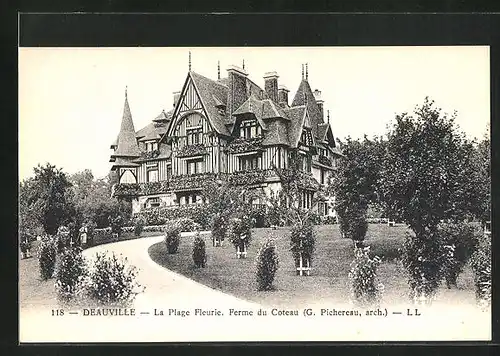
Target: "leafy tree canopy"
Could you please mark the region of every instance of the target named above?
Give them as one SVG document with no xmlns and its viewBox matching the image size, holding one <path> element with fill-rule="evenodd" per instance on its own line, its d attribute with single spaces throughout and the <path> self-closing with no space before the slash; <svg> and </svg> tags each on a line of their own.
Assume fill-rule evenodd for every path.
<svg viewBox="0 0 500 356">
<path fill-rule="evenodd" d="M 406 113 L 396 116 L 396 121 L 388 133 L 386 156 L 380 178 L 380 195 L 388 210 L 396 217 L 407 223 L 418 236 L 435 231 L 441 220 L 461 220 L 470 215 L 481 200 L 477 187 L 480 177 L 477 167 L 478 162 L 474 143 L 466 139 L 464 134 L 458 131 L 454 121 L 456 114 L 450 116 L 435 106 L 433 102 L 427 97 L 422 105 L 416 107 L 413 116 Z"/>
</svg>

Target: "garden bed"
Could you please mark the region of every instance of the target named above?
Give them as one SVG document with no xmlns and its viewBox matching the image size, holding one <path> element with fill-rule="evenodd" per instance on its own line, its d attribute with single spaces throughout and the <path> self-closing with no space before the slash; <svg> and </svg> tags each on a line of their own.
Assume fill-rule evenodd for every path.
<svg viewBox="0 0 500 356">
<path fill-rule="evenodd" d="M 234 247 L 227 240 L 222 247 L 213 247 L 210 235 L 202 235 L 206 242 L 207 254 L 207 267 L 199 269 L 193 266 L 192 255 L 193 237 L 182 238 L 177 254 L 167 254 L 165 244 L 161 242 L 151 246 L 148 251 L 151 259 L 162 266 L 208 286 L 247 300 L 270 306 L 297 307 L 306 307 L 319 301 L 336 304 L 346 303 L 350 298 L 348 275 L 350 264 L 353 258 L 353 244 L 351 240 L 341 238 L 338 225 L 318 226 L 317 248 L 312 263 L 311 277 L 297 277 L 289 244 L 289 228 L 274 229 L 253 229 L 253 240 L 248 249 L 248 257 L 244 259 L 237 259 Z M 255 278 L 255 259 L 258 249 L 268 236 L 275 236 L 280 263 L 274 284 L 275 290 L 267 292 L 257 292 Z M 394 261 L 384 261 L 379 268 L 379 277 L 385 288 L 383 303 L 405 303 L 408 299 L 408 286 L 404 273 L 399 264 Z M 367 244 L 372 243 L 379 254 L 392 256 L 402 243 L 407 228 L 403 226 L 391 227 L 378 224 L 369 226 Z M 442 289 L 442 298 L 451 298 L 474 303 L 474 291 L 472 274 L 469 268 L 458 278 L 459 289 L 448 290 Z"/>
</svg>

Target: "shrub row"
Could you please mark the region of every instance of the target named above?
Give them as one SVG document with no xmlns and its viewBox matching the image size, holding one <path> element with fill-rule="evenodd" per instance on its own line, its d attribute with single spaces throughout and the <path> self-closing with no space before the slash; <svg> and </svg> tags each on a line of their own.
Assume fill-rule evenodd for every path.
<svg viewBox="0 0 500 356">
<path fill-rule="evenodd" d="M 140 285 L 136 282 L 137 271 L 135 267 L 128 265 L 126 258 L 118 258 L 114 253 L 110 256 L 106 253 L 97 253 L 94 259 L 90 262 L 83 257 L 81 247 L 73 247 L 63 246 L 58 252 L 58 238 L 53 236 L 44 236 L 41 241 L 38 253 L 40 272 L 42 279 L 46 280 L 55 277 L 54 286 L 59 300 L 65 303 L 72 302 L 81 302 L 88 298 L 101 305 L 129 305 L 139 292 Z"/>
<path fill-rule="evenodd" d="M 191 232 L 202 228 L 194 221 L 192 219 L 183 217 L 183 218 L 174 219 L 166 222 L 166 224 L 160 225 L 141 226 L 140 220 L 138 219 L 136 222 L 136 226 L 123 227 L 121 231 L 123 233 L 134 233 L 137 237 L 142 233 L 164 232 L 167 227 L 173 225 L 179 226 L 180 232 Z M 113 232 L 111 227 L 106 227 L 108 228 L 94 229 L 91 237 L 93 241 L 93 244 L 99 244 L 106 241 L 113 239 Z M 141 227 L 139 235 L 137 233 L 138 229 L 137 224 Z"/>
<path fill-rule="evenodd" d="M 142 210 L 133 217 L 136 219 L 141 219 L 145 225 L 154 226 L 161 225 L 165 225 L 170 221 L 183 218 L 190 218 L 196 223 L 200 225 L 202 229 L 208 229 L 210 225 L 211 214 L 207 205 L 196 205 L 194 206 L 182 206 L 174 208 L 161 207 L 145 209 Z"/>
<path fill-rule="evenodd" d="M 211 224 L 214 214 L 209 205 L 193 205 L 195 206 L 165 207 L 161 207 L 144 209 L 134 215 L 135 225 L 139 219 L 146 226 L 166 225 L 167 222 L 181 218 L 189 218 L 201 226 L 201 229 L 206 230 L 210 229 Z M 265 206 L 253 206 L 248 213 L 250 218 L 253 223 L 253 227 L 270 227 L 273 222 L 266 210 Z M 337 218 L 329 216 L 320 216 L 316 213 L 312 213 L 312 222 L 317 225 L 324 224 L 333 224 L 337 223 Z M 287 217 L 283 215 L 282 219 L 287 225 L 291 224 Z"/>
</svg>

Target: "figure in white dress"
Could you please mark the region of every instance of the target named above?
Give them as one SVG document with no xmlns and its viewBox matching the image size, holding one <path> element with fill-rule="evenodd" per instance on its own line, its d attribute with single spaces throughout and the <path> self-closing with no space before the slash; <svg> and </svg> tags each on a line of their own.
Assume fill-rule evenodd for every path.
<svg viewBox="0 0 500 356">
<path fill-rule="evenodd" d="M 88 230 L 86 225 L 84 224 L 80 229 L 80 241 L 81 245 L 86 245 L 87 243 L 87 236 Z"/>
</svg>

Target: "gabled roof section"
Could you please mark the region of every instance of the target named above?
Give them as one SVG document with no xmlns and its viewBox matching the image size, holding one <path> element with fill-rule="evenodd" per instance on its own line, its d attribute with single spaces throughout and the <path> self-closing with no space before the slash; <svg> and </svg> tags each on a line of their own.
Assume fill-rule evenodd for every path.
<svg viewBox="0 0 500 356">
<path fill-rule="evenodd" d="M 219 112 L 217 106 L 221 105 L 227 105 L 227 87 L 222 84 L 191 71 L 188 75 L 192 79 L 198 94 L 202 102 L 209 120 L 215 130 L 220 134 L 229 135 L 229 132 L 225 125 L 226 117 Z"/>
<path fill-rule="evenodd" d="M 219 81 L 212 80 L 192 71 L 189 71 L 181 91 L 181 98 L 177 103 L 173 110 L 168 127 L 167 132 L 162 136 L 161 141 L 163 141 L 163 138 L 170 134 L 176 124 L 173 119 L 179 113 L 179 109 L 182 104 L 182 96 L 188 89 L 191 82 L 194 87 L 195 91 L 201 103 L 204 112 L 209 122 L 216 132 L 223 135 L 229 136 L 230 134 L 226 126 L 226 117 L 225 113 L 221 113 L 217 106 L 221 105 L 227 105 L 227 87 Z"/>
<path fill-rule="evenodd" d="M 116 144 L 116 149 L 112 156 L 117 157 L 136 157 L 140 156 L 140 152 L 138 146 L 134 127 L 131 113 L 127 97 L 127 93 L 125 93 L 125 99 L 124 108 L 120 131 L 118 137 Z"/>
<path fill-rule="evenodd" d="M 261 101 L 264 103 L 263 108 L 262 117 L 263 119 L 276 118 L 282 118 L 288 120 L 289 120 L 288 116 L 287 115 L 281 106 L 277 104 L 270 99 L 265 99 Z"/>
<path fill-rule="evenodd" d="M 292 102 L 292 107 L 302 105 L 306 105 L 311 121 L 313 135 L 318 138 L 318 125 L 323 123 L 323 119 L 322 115 L 310 86 L 307 80 L 303 79 L 301 82 Z"/>
</svg>

